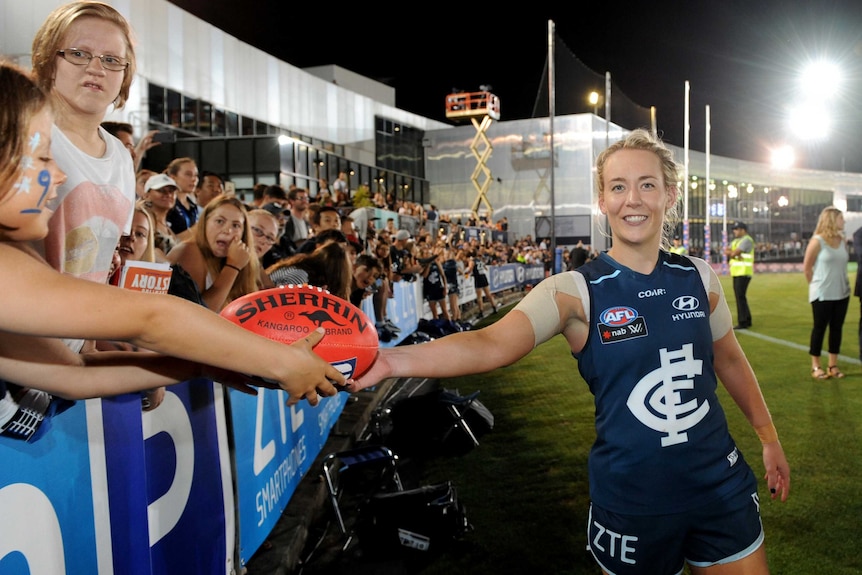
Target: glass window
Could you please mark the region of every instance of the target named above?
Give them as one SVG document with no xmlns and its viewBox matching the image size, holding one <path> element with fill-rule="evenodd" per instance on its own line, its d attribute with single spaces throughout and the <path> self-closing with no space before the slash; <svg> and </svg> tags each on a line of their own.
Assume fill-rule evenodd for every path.
<svg viewBox="0 0 862 575">
<path fill-rule="evenodd" d="M 200 162 L 198 166 L 199 170 L 204 171 L 204 170 L 222 174 L 227 173 L 226 148 L 227 150 L 226 140 L 205 140 L 200 142 Z"/>
<path fill-rule="evenodd" d="M 295 173 L 302 175 L 309 175 L 309 149 L 307 145 L 301 144 L 296 144 L 296 158 Z"/>
<path fill-rule="evenodd" d="M 278 143 L 277 137 L 258 138 L 254 138 L 254 159 L 255 163 L 254 170 L 259 173 L 264 172 L 277 173 L 281 171 L 281 166 L 280 147 Z"/>
<path fill-rule="evenodd" d="M 197 122 L 198 118 L 198 100 L 193 98 L 184 97 L 183 103 L 182 128 L 190 131 L 197 132 L 198 128 Z"/>
<path fill-rule="evenodd" d="M 212 136 L 226 136 L 226 114 L 224 110 L 218 108 L 214 108 L 212 130 L 211 132 Z"/>
<path fill-rule="evenodd" d="M 277 183 L 277 178 L 275 174 L 257 174 L 256 179 L 257 179 L 257 183 L 261 183 L 267 185 L 273 185 Z"/>
<path fill-rule="evenodd" d="M 248 117 L 240 116 L 240 134 L 245 136 L 249 136 L 254 135 L 254 120 Z"/>
<path fill-rule="evenodd" d="M 212 120 L 212 106 L 210 103 L 200 100 L 198 108 L 198 130 L 201 135 L 208 136 L 211 134 Z"/>
<path fill-rule="evenodd" d="M 168 89 L 167 92 L 167 123 L 176 127 L 180 127 L 182 118 L 182 99 L 181 94 L 175 91 Z"/>
<path fill-rule="evenodd" d="M 160 124 L 165 124 L 165 108 L 166 104 L 165 99 L 165 89 L 157 84 L 149 83 L 148 88 L 148 99 L 149 117 L 151 121 Z"/>
<path fill-rule="evenodd" d="M 250 139 L 232 139 L 228 141 L 228 172 L 231 173 L 254 173 L 253 148 L 253 141 Z"/>
<path fill-rule="evenodd" d="M 240 134 L 239 127 L 239 117 L 237 113 L 231 112 L 226 112 L 226 124 L 227 136 L 236 136 Z"/>
</svg>

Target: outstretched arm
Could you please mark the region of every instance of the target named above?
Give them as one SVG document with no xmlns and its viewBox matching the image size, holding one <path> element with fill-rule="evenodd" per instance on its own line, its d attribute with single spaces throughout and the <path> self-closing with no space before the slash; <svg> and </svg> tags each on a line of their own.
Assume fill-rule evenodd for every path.
<svg viewBox="0 0 862 575">
<path fill-rule="evenodd" d="M 289 394 L 289 403 L 296 403 L 306 396 L 313 406 L 318 402 L 317 391 L 326 396 L 337 393 L 331 382 L 343 383 L 344 377 L 338 370 L 312 352 L 311 348 L 324 336 L 320 330 L 290 346 L 270 340 L 237 326 L 203 307 L 173 296 L 142 293 L 79 279 L 61 274 L 14 247 L 0 243 L 0 293 L 4 293 L 4 305 L 0 307 L 0 329 L 9 332 L 47 337 L 61 337 L 128 341 L 140 347 L 215 367 L 278 381 Z"/>
<path fill-rule="evenodd" d="M 73 354 L 60 340 L 43 340 L 56 342 L 74 356 L 69 363 L 52 363 L 49 359 L 60 359 L 60 356 L 48 356 L 39 361 L 24 358 L 0 357 L 0 371 L 5 379 L 22 386 L 43 390 L 56 396 L 74 400 L 110 396 L 159 388 L 198 377 L 208 377 L 243 392 L 254 395 L 258 392 L 254 386 L 262 383 L 245 375 L 200 365 L 189 361 L 149 352 L 99 352 L 88 354 Z"/>
<path fill-rule="evenodd" d="M 524 313 L 514 310 L 495 323 L 482 329 L 456 333 L 422 344 L 381 349 L 375 362 L 368 372 L 350 384 L 349 389 L 355 391 L 372 386 L 387 378 L 412 376 L 419 377 L 444 378 L 490 371 L 496 368 L 511 364 L 527 354 L 533 349 L 534 337 L 532 326 Z"/>
<path fill-rule="evenodd" d="M 530 352 L 533 348 L 561 332 L 574 352 L 581 349 L 587 337 L 587 325 L 579 290 L 573 274 L 556 274 L 540 282 L 517 306 L 498 321 L 482 329 L 457 333 L 423 344 L 385 349 L 381 350 L 375 363 L 370 370 L 357 381 L 351 382 L 347 389 L 353 391 L 372 386 L 386 378 L 411 376 L 420 377 L 447 377 L 486 372 L 513 363 Z"/>
</svg>

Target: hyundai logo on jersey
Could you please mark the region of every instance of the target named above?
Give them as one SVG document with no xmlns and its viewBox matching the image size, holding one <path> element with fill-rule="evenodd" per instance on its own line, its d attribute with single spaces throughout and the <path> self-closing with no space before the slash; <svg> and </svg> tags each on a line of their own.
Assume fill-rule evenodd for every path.
<svg viewBox="0 0 862 575">
<path fill-rule="evenodd" d="M 682 311 L 691 311 L 697 309 L 699 306 L 699 301 L 696 297 L 692 296 L 681 296 L 673 300 L 672 304 L 675 309 Z"/>
</svg>

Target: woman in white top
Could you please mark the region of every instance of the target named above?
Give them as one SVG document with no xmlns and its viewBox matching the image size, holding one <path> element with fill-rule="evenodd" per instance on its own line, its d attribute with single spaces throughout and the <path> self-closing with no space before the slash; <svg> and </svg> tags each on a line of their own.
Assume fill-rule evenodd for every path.
<svg viewBox="0 0 862 575">
<path fill-rule="evenodd" d="M 820 380 L 845 377 L 837 365 L 842 339 L 842 330 L 849 304 L 850 290 L 847 269 L 849 256 L 846 247 L 843 229 L 845 224 L 842 212 L 835 207 L 827 207 L 821 212 L 813 235 L 806 249 L 803 265 L 805 278 L 809 284 L 809 299 L 813 314 L 813 327 L 811 333 L 809 351 L 812 363 L 812 378 Z M 825 371 L 821 364 L 821 356 L 824 338 L 827 327 L 829 328 L 828 348 L 829 362 L 828 367 Z"/>
</svg>

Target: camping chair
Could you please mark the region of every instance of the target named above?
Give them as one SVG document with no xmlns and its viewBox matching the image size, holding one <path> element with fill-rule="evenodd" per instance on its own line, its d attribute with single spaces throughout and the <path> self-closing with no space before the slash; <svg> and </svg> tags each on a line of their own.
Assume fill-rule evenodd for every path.
<svg viewBox="0 0 862 575">
<path fill-rule="evenodd" d="M 445 444 L 453 431 L 459 428 L 468 437 L 474 448 L 479 446 L 478 438 L 471 427 L 465 419 L 465 415 L 473 406 L 474 402 L 476 402 L 479 391 L 474 392 L 466 396 L 460 396 L 457 392 L 453 393 L 445 389 L 440 395 L 439 399 L 446 407 L 453 419 L 453 423 L 444 434 L 441 442 Z"/>
<path fill-rule="evenodd" d="M 324 458 L 322 467 L 330 502 L 341 534 L 347 538 L 342 549 L 347 549 L 352 539 L 352 530 L 348 528 L 341 506 L 341 499 L 348 494 L 358 500 L 351 506 L 358 507 L 376 493 L 391 491 L 402 491 L 403 487 L 397 469 L 397 456 L 387 447 L 379 445 L 368 445 L 330 454 Z"/>
</svg>

